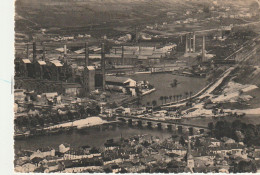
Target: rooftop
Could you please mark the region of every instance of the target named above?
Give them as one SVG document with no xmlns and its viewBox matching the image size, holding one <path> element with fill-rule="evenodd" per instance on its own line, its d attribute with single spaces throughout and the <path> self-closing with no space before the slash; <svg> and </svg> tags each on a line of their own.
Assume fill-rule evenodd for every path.
<svg viewBox="0 0 260 175">
<path fill-rule="evenodd" d="M 106 81 L 113 82 L 117 82 L 124 83 L 130 80 L 133 80 L 127 77 L 122 77 L 110 76 L 106 76 Z"/>
</svg>

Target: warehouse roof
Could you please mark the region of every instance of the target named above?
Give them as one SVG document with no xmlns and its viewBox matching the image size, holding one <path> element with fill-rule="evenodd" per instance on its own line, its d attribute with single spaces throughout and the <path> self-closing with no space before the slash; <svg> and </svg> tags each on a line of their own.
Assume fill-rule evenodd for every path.
<svg viewBox="0 0 260 175">
<path fill-rule="evenodd" d="M 135 81 L 130 78 L 126 77 L 122 77 L 110 76 L 106 76 L 106 81 L 113 82 L 125 83 L 130 80 Z"/>
<path fill-rule="evenodd" d="M 39 61 L 37 62 L 41 65 L 46 65 L 46 62 L 44 61 Z"/>
<path fill-rule="evenodd" d="M 28 64 L 32 62 L 28 59 L 22 59 L 22 61 L 26 64 Z"/>
<path fill-rule="evenodd" d="M 60 62 L 59 60 L 52 60 L 51 63 L 52 63 L 57 67 L 62 67 L 63 66 Z"/>
<path fill-rule="evenodd" d="M 90 70 L 95 70 L 95 67 L 93 66 L 87 66 L 87 69 Z"/>
</svg>

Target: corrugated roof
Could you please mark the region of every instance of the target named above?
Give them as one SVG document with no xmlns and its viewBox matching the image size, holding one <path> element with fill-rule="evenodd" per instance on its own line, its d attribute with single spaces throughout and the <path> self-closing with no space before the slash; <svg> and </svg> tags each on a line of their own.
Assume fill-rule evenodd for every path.
<svg viewBox="0 0 260 175">
<path fill-rule="evenodd" d="M 90 70 L 95 70 L 95 67 L 93 66 L 87 66 L 87 69 Z"/>
<path fill-rule="evenodd" d="M 145 55 L 149 56 L 153 54 L 153 50 L 144 50 L 146 51 L 141 50 L 140 55 Z"/>
<path fill-rule="evenodd" d="M 106 76 L 106 81 L 112 82 L 116 82 L 123 83 L 127 82 L 129 80 L 133 80 L 127 77 L 122 77 L 110 76 Z"/>
<path fill-rule="evenodd" d="M 105 54 L 105 57 L 108 58 L 121 58 L 121 55 L 117 54 Z"/>
<path fill-rule="evenodd" d="M 147 57 L 150 58 L 161 58 L 162 55 L 160 54 L 154 54 L 150 56 Z"/>
<path fill-rule="evenodd" d="M 62 67 L 63 66 L 60 62 L 59 60 L 54 60 L 50 62 L 52 63 L 57 67 Z"/>
<path fill-rule="evenodd" d="M 75 53 L 80 54 L 85 53 L 85 48 L 82 48 L 82 49 L 74 51 Z"/>
<path fill-rule="evenodd" d="M 132 59 L 137 58 L 137 55 L 128 54 L 124 54 L 124 58 L 134 58 Z"/>
<path fill-rule="evenodd" d="M 89 57 L 89 59 L 101 59 L 101 55 L 99 54 L 90 54 Z"/>
<path fill-rule="evenodd" d="M 64 48 L 58 48 L 54 50 L 61 52 L 64 52 Z"/>
<path fill-rule="evenodd" d="M 39 61 L 37 62 L 41 65 L 46 65 L 46 62 L 44 61 Z"/>
<path fill-rule="evenodd" d="M 140 55 L 139 54 L 138 59 L 145 60 L 149 57 L 141 55 Z"/>
<path fill-rule="evenodd" d="M 22 61 L 26 64 L 30 64 L 32 62 L 28 59 L 22 59 Z"/>
<path fill-rule="evenodd" d="M 45 93 L 41 94 L 44 95 L 48 98 L 55 98 L 53 97 L 58 96 L 58 93 L 57 92 L 54 92 L 50 93 Z"/>
</svg>

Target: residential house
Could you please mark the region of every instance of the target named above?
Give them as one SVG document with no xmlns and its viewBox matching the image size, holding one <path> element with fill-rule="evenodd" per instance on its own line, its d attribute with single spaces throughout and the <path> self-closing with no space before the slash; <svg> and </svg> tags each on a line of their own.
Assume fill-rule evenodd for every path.
<svg viewBox="0 0 260 175">
<path fill-rule="evenodd" d="M 70 150 L 70 146 L 66 144 L 62 144 L 60 145 L 59 146 L 59 152 L 64 153 Z"/>
<path fill-rule="evenodd" d="M 30 158 L 31 160 L 36 157 L 43 158 L 49 156 L 55 156 L 55 149 L 49 148 L 45 148 L 47 149 L 39 149 L 30 156 Z"/>
</svg>

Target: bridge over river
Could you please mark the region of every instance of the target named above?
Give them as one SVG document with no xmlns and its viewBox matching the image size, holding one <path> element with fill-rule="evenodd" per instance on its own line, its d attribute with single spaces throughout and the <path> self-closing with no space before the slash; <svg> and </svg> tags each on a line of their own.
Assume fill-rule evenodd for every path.
<svg viewBox="0 0 260 175">
<path fill-rule="evenodd" d="M 135 125 L 139 127 L 141 127 L 145 126 L 149 128 L 154 128 L 172 130 L 178 130 L 178 132 L 188 131 L 191 134 L 195 133 L 194 132 L 202 134 L 200 133 L 202 133 L 209 130 L 208 127 L 189 124 L 181 123 L 179 119 L 171 120 L 166 120 L 158 119 L 158 120 L 150 118 L 142 118 L 134 116 L 120 116 L 116 118 L 118 119 L 117 120 L 128 123 L 130 125 Z"/>
</svg>

